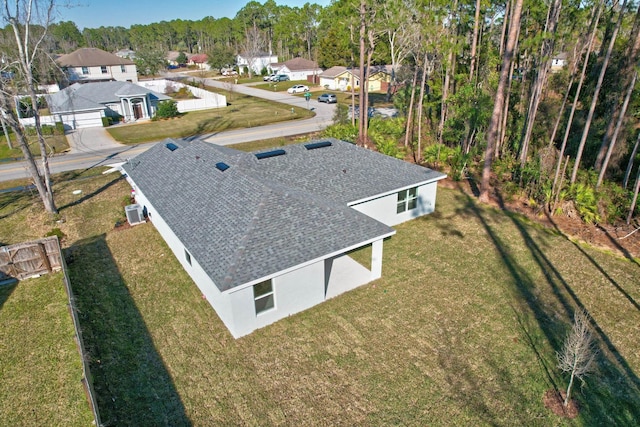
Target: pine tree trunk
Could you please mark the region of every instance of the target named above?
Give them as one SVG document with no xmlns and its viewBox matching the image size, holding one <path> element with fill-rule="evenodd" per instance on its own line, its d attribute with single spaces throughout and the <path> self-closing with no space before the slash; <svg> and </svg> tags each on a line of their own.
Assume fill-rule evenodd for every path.
<svg viewBox="0 0 640 427">
<path fill-rule="evenodd" d="M 360 5 L 360 30 L 359 37 L 360 35 L 359 45 L 360 49 L 359 60 L 360 84 L 359 87 L 359 107 L 358 140 L 358 145 L 363 146 L 365 145 L 364 136 L 365 133 L 364 122 L 367 118 L 367 107 L 364 103 L 364 84 L 365 54 L 366 18 L 366 14 L 367 10 L 366 5 L 366 0 L 361 0 Z"/>
<path fill-rule="evenodd" d="M 485 159 L 483 169 L 481 187 L 481 191 L 479 199 L 484 202 L 488 202 L 489 198 L 491 168 L 492 164 L 494 147 L 497 137 L 497 133 L 505 98 L 509 96 L 506 91 L 509 75 L 510 66 L 517 43 L 517 36 L 522 10 L 523 0 L 516 0 L 514 7 L 512 20 L 509 26 L 509 34 L 502 60 L 502 65 L 492 116 L 487 134 L 487 147 L 485 153 Z"/>
<path fill-rule="evenodd" d="M 424 55 L 420 93 L 420 98 L 418 102 L 419 109 L 418 110 L 418 144 L 417 148 L 418 156 L 418 160 L 422 159 L 421 145 L 422 137 L 422 120 L 423 112 L 424 94 L 426 83 L 427 74 L 428 56 Z"/>
<path fill-rule="evenodd" d="M 593 97 L 583 131 L 571 176 L 571 184 L 575 183 L 585 145 L 590 128 L 604 78 L 611 56 L 614 44 L 621 26 L 624 15 L 624 9 L 626 8 L 627 0 L 624 0 L 623 4 L 620 10 L 617 22 L 612 35 L 610 41 L 595 88 Z"/>
<path fill-rule="evenodd" d="M 640 51 L 640 5 L 634 20 L 634 24 L 629 39 L 633 41 L 628 46 L 625 52 L 625 60 L 623 68 L 620 72 L 623 82 L 622 87 L 628 87 L 630 79 L 636 79 L 636 63 L 638 55 Z M 609 122 L 607 129 L 603 138 L 601 144 L 594 166 L 596 170 L 600 171 L 602 169 L 606 151 L 609 144 L 615 144 L 614 137 L 619 119 L 620 115 L 624 116 L 626 113 L 626 107 L 620 110 L 616 109 Z M 621 105 L 620 101 L 615 105 Z"/>
<path fill-rule="evenodd" d="M 596 185 L 596 189 L 600 186 L 604 178 L 611 156 L 613 150 L 615 146 L 626 112 L 636 81 L 637 75 L 635 71 L 633 77 L 629 85 L 623 104 L 618 115 L 618 119 L 605 156 L 599 174 Z"/>
<path fill-rule="evenodd" d="M 564 155 L 575 112 L 579 101 L 579 97 L 586 75 L 586 70 L 588 65 L 590 54 L 592 50 L 599 21 L 603 7 L 602 5 L 598 5 L 598 10 L 592 24 L 590 37 L 578 84 L 572 105 L 572 107 L 568 118 L 564 135 L 560 150 L 559 156 L 554 177 L 553 188 L 555 188 L 558 180 L 562 159 Z"/>
<path fill-rule="evenodd" d="M 637 153 L 639 145 L 640 145 L 640 132 L 639 132 L 630 157 L 628 163 L 625 173 L 625 176 L 623 182 L 623 188 L 627 189 L 629 179 L 630 177 L 634 162 L 635 157 Z"/>
<path fill-rule="evenodd" d="M 636 183 L 634 189 L 632 202 L 630 208 L 628 215 L 626 219 L 626 224 L 629 225 L 633 216 L 633 212 L 634 212 L 637 201 L 639 190 L 640 192 L 640 168 L 638 168 L 638 171 L 636 179 Z M 640 139 L 640 134 L 639 137 Z"/>
<path fill-rule="evenodd" d="M 413 128 L 413 112 L 415 93 L 415 89 L 417 81 L 418 72 L 419 68 L 415 66 L 414 76 L 412 82 L 409 109 L 407 116 L 405 136 L 405 141 L 404 143 L 405 147 L 408 147 L 410 138 L 412 140 Z"/>
<path fill-rule="evenodd" d="M 543 90 L 546 85 L 547 78 L 551 63 L 556 31 L 562 4 L 562 0 L 555 0 L 550 4 L 545 32 L 546 36 L 543 42 L 540 50 L 539 67 L 533 87 L 528 111 L 527 112 L 526 123 L 521 146 L 520 159 L 521 166 L 524 166 L 527 160 L 529 146 L 537 112 Z"/>
<path fill-rule="evenodd" d="M 477 49 L 479 34 L 480 13 L 481 5 L 481 0 L 476 0 L 475 7 L 474 27 L 473 32 L 471 50 L 470 55 L 471 55 L 469 75 L 469 81 L 473 83 L 474 77 L 474 68 L 477 61 Z"/>
</svg>

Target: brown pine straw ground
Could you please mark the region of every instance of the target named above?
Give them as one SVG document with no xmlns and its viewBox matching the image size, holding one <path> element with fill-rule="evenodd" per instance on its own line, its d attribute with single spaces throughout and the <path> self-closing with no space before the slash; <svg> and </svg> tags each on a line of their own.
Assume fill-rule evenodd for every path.
<svg viewBox="0 0 640 427">
<path fill-rule="evenodd" d="M 572 419 L 576 417 L 580 411 L 577 403 L 574 399 L 570 399 L 566 407 L 564 404 L 564 400 L 567 394 L 563 391 L 559 392 L 553 389 L 549 389 L 545 394 L 543 398 L 544 406 L 552 411 L 556 415 Z"/>
<path fill-rule="evenodd" d="M 635 232 L 640 226 L 637 215 L 628 226 L 623 222 L 614 225 L 606 224 L 585 224 L 569 206 L 565 206 L 563 210 L 569 213 L 565 215 L 550 215 L 539 208 L 530 206 L 526 200 L 516 198 L 508 201 L 503 198 L 499 191 L 494 190 L 491 199 L 491 204 L 500 209 L 524 215 L 532 221 L 553 229 L 572 240 L 583 242 L 595 247 L 611 251 L 626 258 L 637 260 L 640 256 L 640 231 Z M 475 182 L 471 179 L 457 181 L 447 178 L 438 184 L 446 188 L 455 188 L 477 197 L 478 189 Z"/>
</svg>

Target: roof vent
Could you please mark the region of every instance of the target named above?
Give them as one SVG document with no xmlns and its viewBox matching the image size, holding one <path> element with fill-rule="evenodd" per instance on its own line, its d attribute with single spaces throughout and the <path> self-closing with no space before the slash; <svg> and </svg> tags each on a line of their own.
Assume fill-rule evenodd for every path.
<svg viewBox="0 0 640 427">
<path fill-rule="evenodd" d="M 230 166 L 223 162 L 219 162 L 215 164 L 215 167 L 222 172 L 223 172 L 231 167 Z"/>
<path fill-rule="evenodd" d="M 309 144 L 305 144 L 305 148 L 308 150 L 311 150 L 326 147 L 332 146 L 332 143 L 329 141 L 322 141 L 321 142 L 311 143 Z"/>
<path fill-rule="evenodd" d="M 284 155 L 287 153 L 283 150 L 281 149 L 277 149 L 279 150 L 276 150 L 265 152 L 255 154 L 256 158 L 258 159 L 262 159 L 279 156 Z"/>
<path fill-rule="evenodd" d="M 166 148 L 173 152 L 179 148 L 175 143 L 174 143 L 171 142 L 166 144 Z"/>
</svg>

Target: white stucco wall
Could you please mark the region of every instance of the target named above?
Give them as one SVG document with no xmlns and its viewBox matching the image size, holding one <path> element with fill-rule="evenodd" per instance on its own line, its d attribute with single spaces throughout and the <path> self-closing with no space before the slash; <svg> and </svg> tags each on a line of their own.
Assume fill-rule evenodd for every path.
<svg viewBox="0 0 640 427">
<path fill-rule="evenodd" d="M 234 320 L 234 327 L 229 329 L 235 338 L 246 335 L 257 329 L 275 322 L 291 315 L 305 310 L 324 301 L 325 284 L 324 279 L 324 261 L 320 261 L 292 271 L 272 279 L 275 304 L 273 309 L 256 315 L 253 291 L 253 286 L 233 289 L 229 294 Z"/>
<path fill-rule="evenodd" d="M 432 182 L 418 187 L 417 193 L 418 201 L 417 208 L 397 214 L 397 203 L 398 199 L 397 192 L 360 203 L 349 205 L 354 209 L 389 226 L 393 226 L 429 213 L 433 212 L 435 208 L 436 198 L 437 182 Z"/>
</svg>

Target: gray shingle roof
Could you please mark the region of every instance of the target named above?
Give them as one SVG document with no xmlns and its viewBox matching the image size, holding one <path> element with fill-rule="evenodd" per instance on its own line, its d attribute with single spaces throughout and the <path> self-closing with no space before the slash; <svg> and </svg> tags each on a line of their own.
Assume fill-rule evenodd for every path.
<svg viewBox="0 0 640 427">
<path fill-rule="evenodd" d="M 123 168 L 188 250 L 222 291 L 264 278 L 287 269 L 394 233 L 393 229 L 347 206 L 346 201 L 362 198 L 362 194 L 348 188 L 352 186 L 368 194 L 430 179 L 438 179 L 441 174 L 413 165 L 375 153 L 335 140 L 332 146 L 309 151 L 302 145 L 284 147 L 286 155 L 258 160 L 254 155 L 199 141 L 166 140 L 131 160 Z M 222 173 L 214 165 L 222 161 L 231 167 Z M 166 148 L 167 141 L 180 146 L 174 152 Z M 396 174 L 392 173 L 391 164 L 395 165 Z M 393 181 L 385 184 L 375 183 L 386 180 Z"/>
<path fill-rule="evenodd" d="M 106 103 L 119 103 L 122 97 L 139 96 L 150 94 L 151 99 L 167 100 L 171 98 L 163 94 L 158 93 L 129 82 L 119 81 L 108 81 L 110 82 L 76 83 L 59 92 L 47 96 L 47 100 L 52 113 L 61 113 L 73 111 L 80 111 L 98 109 L 104 109 Z"/>
</svg>

